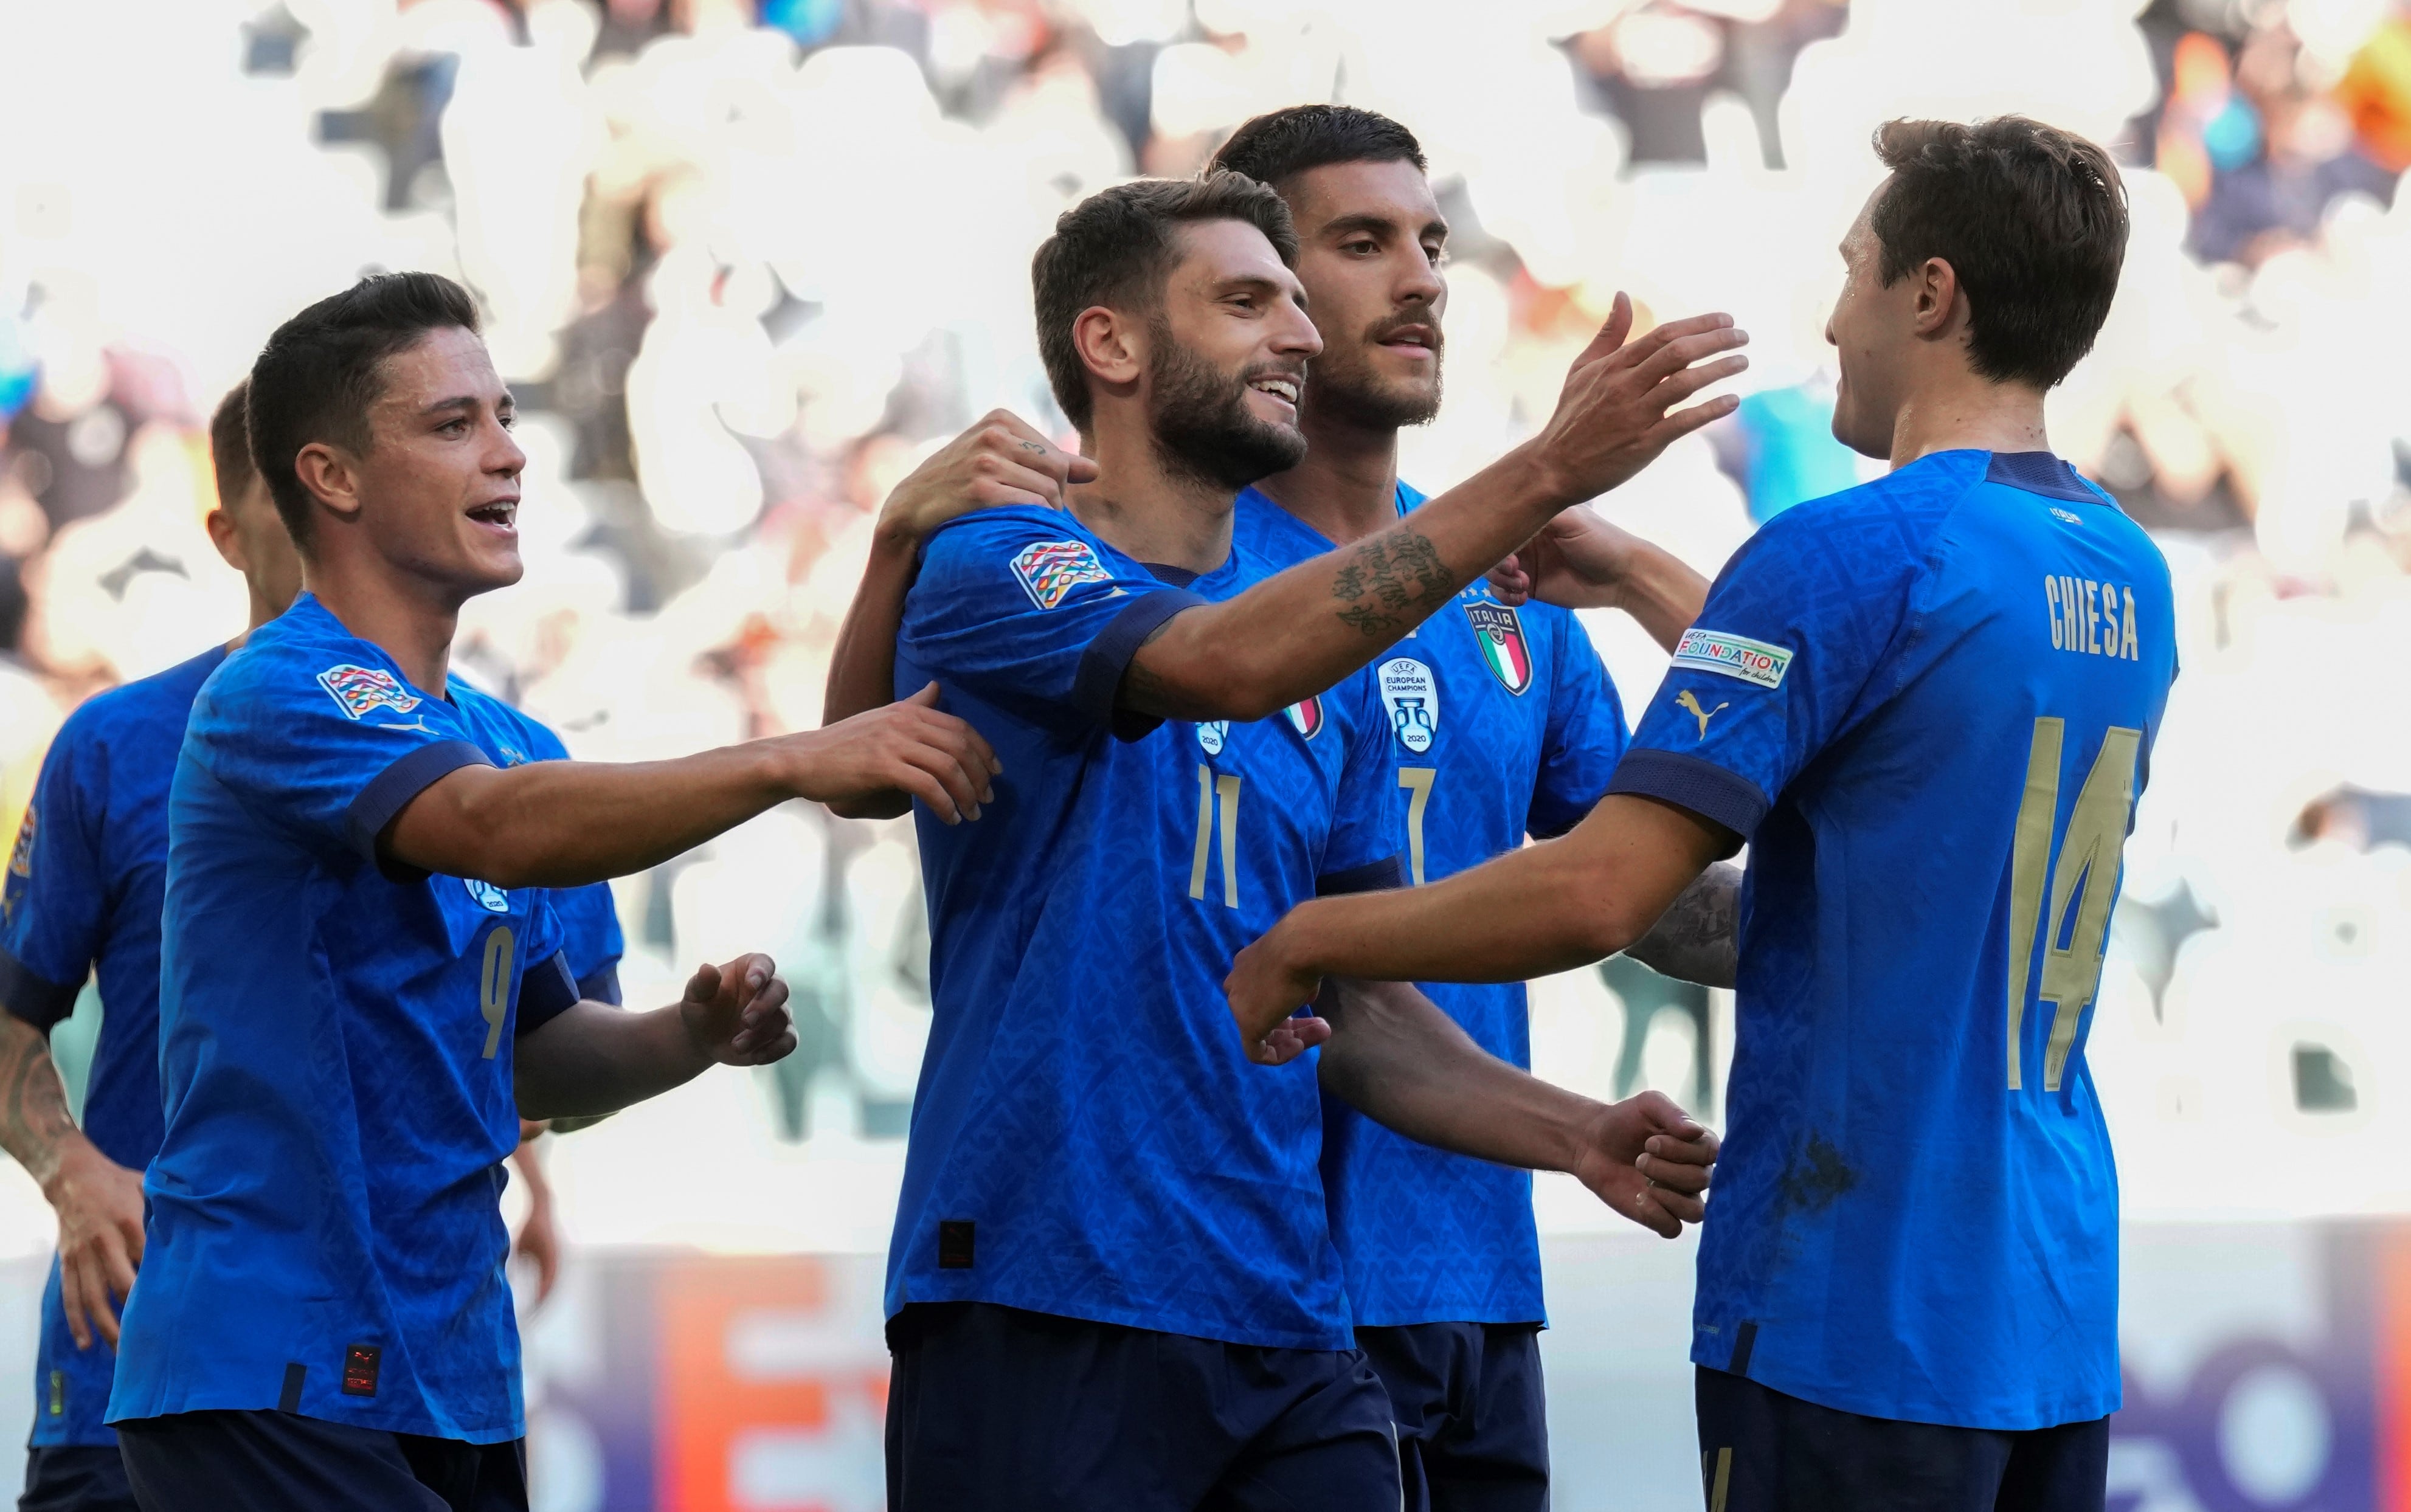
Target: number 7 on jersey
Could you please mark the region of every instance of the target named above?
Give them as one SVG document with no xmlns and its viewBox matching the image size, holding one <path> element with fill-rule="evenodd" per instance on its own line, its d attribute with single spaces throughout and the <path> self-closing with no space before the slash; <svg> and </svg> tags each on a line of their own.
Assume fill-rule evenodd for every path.
<svg viewBox="0 0 2411 1512">
<path fill-rule="evenodd" d="M 2055 1010 L 2044 1056 L 2044 1090 L 2057 1092 L 2084 1008 L 2097 993 L 2124 841 L 2131 819 L 2140 730 L 2111 726 L 2073 806 L 2054 865 L 2051 863 L 2066 727 L 2059 717 L 2039 717 L 2035 721 L 2026 778 L 2014 832 L 2009 940 L 2007 1084 L 2013 1091 L 2023 1087 L 2022 1041 L 2025 998 L 2038 943 L 2044 960 L 2037 1002 L 2050 1002 Z"/>
</svg>

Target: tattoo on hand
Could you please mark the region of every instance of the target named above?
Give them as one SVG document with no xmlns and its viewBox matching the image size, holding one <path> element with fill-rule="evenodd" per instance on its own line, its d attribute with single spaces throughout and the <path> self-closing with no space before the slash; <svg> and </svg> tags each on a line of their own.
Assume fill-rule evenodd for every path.
<svg viewBox="0 0 2411 1512">
<path fill-rule="evenodd" d="M 1403 525 L 1364 542 L 1335 577 L 1332 592 L 1347 605 L 1338 611 L 1339 618 L 1370 638 L 1395 633 L 1415 624 L 1447 601 L 1458 585 L 1430 541 L 1409 526 Z"/>
</svg>

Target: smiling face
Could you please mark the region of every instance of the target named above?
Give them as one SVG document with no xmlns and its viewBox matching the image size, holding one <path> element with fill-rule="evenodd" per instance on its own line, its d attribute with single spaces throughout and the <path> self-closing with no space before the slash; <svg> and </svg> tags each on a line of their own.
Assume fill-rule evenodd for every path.
<svg viewBox="0 0 2411 1512">
<path fill-rule="evenodd" d="M 356 520 L 380 557 L 413 576 L 442 586 L 462 598 L 517 582 L 523 573 L 516 523 L 525 456 L 509 433 L 515 412 L 512 397 L 495 372 L 481 339 L 464 328 L 435 329 L 381 364 L 382 392 L 369 410 L 371 443 L 364 456 L 345 458 L 358 506 Z"/>
<path fill-rule="evenodd" d="M 1307 446 L 1297 420 L 1309 362 L 1322 347 L 1313 323 L 1306 314 L 1304 288 L 1261 231 L 1244 221 L 1214 220 L 1189 225 L 1180 230 L 1183 254 L 1167 278 L 1161 308 L 1147 325 L 1147 371 L 1144 397 L 1148 424 L 1160 452 L 1177 469 L 1235 489 L 1297 464 Z"/>
<path fill-rule="evenodd" d="M 1324 349 L 1313 364 L 1310 406 L 1313 412 L 1375 429 L 1426 423 L 1436 415 L 1441 396 L 1442 318 L 1448 291 L 1440 271 L 1448 227 L 1424 172 L 1404 160 L 1326 165 L 1299 173 L 1280 185 L 1302 236 L 1298 271 Z"/>
</svg>

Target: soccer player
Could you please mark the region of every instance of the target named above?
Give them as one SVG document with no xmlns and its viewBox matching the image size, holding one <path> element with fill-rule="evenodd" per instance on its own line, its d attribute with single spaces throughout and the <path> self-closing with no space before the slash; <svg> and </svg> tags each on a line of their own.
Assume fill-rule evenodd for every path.
<svg viewBox="0 0 2411 1512">
<path fill-rule="evenodd" d="M 1073 491 L 1070 514 L 1002 502 L 1004 491 L 1049 501 L 1089 466 L 1059 461 L 1043 441 L 1013 441 L 1027 463 L 981 447 L 1015 433 L 996 421 L 932 459 L 999 503 L 938 524 L 921 553 L 885 688 L 833 668 L 833 714 L 930 677 L 998 744 L 1009 772 L 976 835 L 923 825 L 935 1018 L 890 1261 L 890 1505 L 985 1508 L 1396 1507 L 1399 1475 L 1386 1397 L 1355 1346 L 1322 1197 L 1315 1066 L 1264 1074 L 1242 1064 L 1212 982 L 1236 944 L 1293 900 L 1401 880 L 1391 721 L 1361 667 L 1560 508 L 1619 481 L 1721 405 L 1664 412 L 1723 372 L 1739 340 L 1720 316 L 1621 346 L 1628 311 L 1570 378 L 1563 407 L 1542 440 L 1403 524 L 1282 574 L 1231 538 L 1238 489 L 1295 464 L 1300 379 L 1321 344 L 1289 265 L 1297 251 L 1286 209 L 1261 184 L 1225 173 L 1197 182 L 1142 182 L 1100 193 L 1066 214 L 1033 266 L 1042 354 L 1097 475 Z M 1714 1140 L 1654 1094 L 1609 1109 L 1535 1082 L 1481 1049 L 1411 990 L 1341 989 L 1320 1076 L 1347 1098 L 1417 1138 L 1526 1167 L 1571 1169 L 1629 1214 L 1667 1233 L 1697 1214 Z M 909 546 L 875 558 L 844 638 L 881 671 Z"/>
<path fill-rule="evenodd" d="M 496 1194 L 520 1120 L 605 1112 L 688 1080 L 715 1063 L 760 1065 L 793 1049 L 784 986 L 759 954 L 697 970 L 679 1004 L 632 1013 L 581 999 L 548 892 L 644 868 L 790 797 L 846 798 L 905 785 L 950 819 L 973 810 L 994 772 L 992 751 L 960 721 L 911 700 L 835 728 L 638 766 L 539 760 L 519 717 L 446 674 L 460 603 L 520 575 L 515 520 L 523 457 L 509 434 L 512 402 L 487 357 L 467 292 L 431 274 L 374 277 L 300 313 L 271 336 L 248 381 L 250 450 L 302 560 L 305 592 L 210 675 L 195 700 L 170 792 L 158 1031 L 166 1127 L 144 1185 L 150 1209 L 140 1281 L 127 1301 L 110 1409 L 133 1491 L 144 1509 L 524 1507 L 521 1395 Z"/>
<path fill-rule="evenodd" d="M 1391 1399 L 1409 1509 L 1546 1508 L 1550 1473 L 1539 1337 L 1545 1313 L 1529 1172 L 1417 1143 L 1326 1096 L 1322 1166 L 1332 1237 L 1343 1266 L 1355 1334 Z M 1347 106 L 1317 104 L 1277 110 L 1241 125 L 1213 162 L 1276 188 L 1299 231 L 1298 276 L 1322 341 L 1300 407 L 1305 459 L 1238 495 L 1236 539 L 1276 565 L 1301 561 L 1381 531 L 1425 502 L 1397 476 L 1398 430 L 1432 420 L 1440 403 L 1447 225 L 1426 179 L 1420 143 L 1396 121 Z M 1404 848 L 1414 884 L 1437 880 L 1573 825 L 1602 795 L 1629 740 L 1623 707 L 1585 630 L 1562 607 L 1506 603 L 1480 580 L 1383 655 L 1375 671 L 1393 740 L 1383 745 L 1405 802 Z M 1712 866 L 1630 953 L 1669 973 L 1730 986 L 1739 871 Z M 1613 553 L 1600 583 L 1670 650 L 1699 610 L 1708 584 L 1672 555 L 1600 523 Z M 1530 1025 L 1520 983 L 1417 985 L 1484 1051 L 1528 1068 Z"/>
<path fill-rule="evenodd" d="M 1600 807 L 1571 834 L 1422 890 L 1306 904 L 1241 956 L 1229 983 L 1244 1036 L 1300 1037 L 1289 1016 L 1324 976 L 1506 981 L 1574 967 L 1635 939 L 1710 860 L 1748 840 L 1728 1145 L 1701 1249 L 1693 1347 L 1704 1485 L 1711 1508 L 2098 1509 L 2103 1504 L 2108 1416 L 2118 1404 L 2115 1186 L 2107 1134 L 2082 1053 L 2126 833 L 2176 665 L 2169 572 L 2149 537 L 2047 447 L 2043 397 L 2091 346 L 2114 295 L 2128 226 L 2120 177 L 2097 146 L 2014 116 L 1976 124 L 1894 121 L 1875 137 L 1889 172 L 1842 243 L 1847 278 L 1826 331 L 1840 358 L 1835 435 L 1894 468 L 1886 478 L 1792 509 L 1764 527 L 1722 572 Z"/>
<path fill-rule="evenodd" d="M 247 449 L 245 385 L 238 385 L 219 404 L 209 428 L 218 502 L 206 520 L 214 545 L 246 579 L 250 619 L 244 634 L 180 666 L 87 700 L 53 742 L 0 895 L 0 1143 L 37 1178 L 61 1218 L 60 1252 L 45 1294 L 24 1508 L 133 1508 L 113 1433 L 102 1421 L 113 1372 L 118 1302 L 129 1290 L 142 1254 L 142 1171 L 158 1147 L 161 1125 L 157 1043 L 160 915 L 168 850 L 168 794 L 186 718 L 203 679 L 253 632 L 289 605 L 300 589 L 301 564 Z M 606 883 L 557 895 L 568 958 L 584 997 L 618 1002 L 616 964 L 622 946 Z M 45 1036 L 70 1010 L 84 975 L 97 962 L 105 1017 L 85 1087 L 80 1129 L 70 1117 Z M 520 716 L 534 759 L 565 757 L 552 732 Z M 513 1158 L 533 1190 L 542 1178 L 532 1147 L 523 1143 Z M 521 1242 L 546 1248 L 532 1221 Z"/>
</svg>

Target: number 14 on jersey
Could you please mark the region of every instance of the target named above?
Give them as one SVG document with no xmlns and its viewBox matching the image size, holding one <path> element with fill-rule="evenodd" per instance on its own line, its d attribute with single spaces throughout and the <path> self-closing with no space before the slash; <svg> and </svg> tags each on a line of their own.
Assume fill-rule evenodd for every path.
<svg viewBox="0 0 2411 1512">
<path fill-rule="evenodd" d="M 2037 718 L 2013 840 L 2008 973 L 2007 1085 L 2011 1091 L 2024 1087 L 2023 1038 L 2025 1001 L 2038 944 L 2041 947 L 2042 967 L 2038 1001 L 2054 1008 L 2043 1065 L 2043 1089 L 2058 1092 L 2084 1009 L 2097 993 L 2125 838 L 2130 823 L 2141 731 L 2110 726 L 2074 805 L 2052 863 L 2066 728 L 2062 718 Z"/>
</svg>

